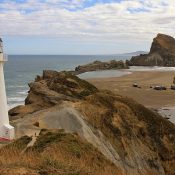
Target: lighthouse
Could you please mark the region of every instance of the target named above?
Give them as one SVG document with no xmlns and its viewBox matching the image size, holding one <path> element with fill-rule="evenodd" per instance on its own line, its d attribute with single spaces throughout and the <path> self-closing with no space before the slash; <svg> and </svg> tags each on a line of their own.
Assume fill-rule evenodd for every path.
<svg viewBox="0 0 175 175">
<path fill-rule="evenodd" d="M 8 109 L 7 104 L 6 92 L 5 88 L 4 73 L 3 68 L 4 64 L 7 60 L 7 57 L 4 55 L 3 50 L 3 43 L 1 37 L 0 39 L 0 141 L 9 141 L 14 139 L 14 127 L 12 127 L 9 123 Z"/>
</svg>

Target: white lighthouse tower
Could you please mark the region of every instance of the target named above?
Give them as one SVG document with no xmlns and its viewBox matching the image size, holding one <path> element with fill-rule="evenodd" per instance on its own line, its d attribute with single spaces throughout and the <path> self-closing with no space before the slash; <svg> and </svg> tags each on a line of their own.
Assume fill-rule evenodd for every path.
<svg viewBox="0 0 175 175">
<path fill-rule="evenodd" d="M 8 111 L 7 102 L 5 86 L 4 75 L 3 66 L 5 62 L 6 60 L 7 62 L 7 58 L 3 53 L 3 43 L 1 37 L 0 39 L 0 141 L 4 141 L 13 140 L 14 138 L 14 127 L 12 127 L 9 123 Z"/>
</svg>

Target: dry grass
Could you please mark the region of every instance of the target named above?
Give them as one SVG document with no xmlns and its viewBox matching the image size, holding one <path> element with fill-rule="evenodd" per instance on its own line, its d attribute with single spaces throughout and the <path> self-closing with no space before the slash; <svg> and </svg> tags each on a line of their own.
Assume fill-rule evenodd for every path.
<svg viewBox="0 0 175 175">
<path fill-rule="evenodd" d="M 174 140 L 175 128 L 173 124 L 168 121 L 164 119 L 156 113 L 152 111 L 137 103 L 131 99 L 126 97 L 117 96 L 111 93 L 105 92 L 100 92 L 90 96 L 86 98 L 86 101 L 77 104 L 77 107 L 80 111 L 86 118 L 86 120 L 90 123 L 96 128 L 100 129 L 112 144 L 117 151 L 121 158 L 132 157 L 132 147 L 127 145 L 132 145 L 133 141 L 135 145 L 140 145 L 137 149 L 135 147 L 141 156 L 142 154 L 150 169 L 157 169 L 157 165 L 156 160 L 160 159 L 161 160 L 167 174 L 171 172 L 175 171 L 174 167 L 172 165 L 175 161 L 174 157 L 175 153 L 175 147 Z M 150 159 L 150 155 L 158 157 L 155 159 Z"/>
<path fill-rule="evenodd" d="M 20 144 L 22 145 L 12 144 L 5 147 L 0 150 L 0 174 L 6 175 L 6 174 L 10 175 L 18 173 L 24 174 L 49 175 L 107 175 L 120 175 L 121 171 L 114 165 L 110 161 L 106 160 L 104 156 L 96 149 L 90 144 L 82 140 L 76 135 L 68 134 L 63 133 L 65 132 L 60 131 L 48 132 L 46 131 L 38 137 L 37 141 L 33 147 L 29 148 L 25 151 L 24 151 L 26 144 L 22 143 Z M 17 172 L 20 168 L 22 172 Z"/>
</svg>

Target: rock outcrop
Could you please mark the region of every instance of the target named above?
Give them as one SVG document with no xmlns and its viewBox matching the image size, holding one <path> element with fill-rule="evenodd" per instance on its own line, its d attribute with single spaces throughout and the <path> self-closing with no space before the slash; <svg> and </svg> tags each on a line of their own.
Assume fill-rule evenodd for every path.
<svg viewBox="0 0 175 175">
<path fill-rule="evenodd" d="M 108 62 L 96 61 L 93 62 L 88 64 L 79 66 L 75 68 L 75 72 L 78 74 L 86 72 L 94 71 L 103 70 L 118 69 L 128 69 L 128 66 L 122 61 L 120 61 L 112 60 Z"/>
<path fill-rule="evenodd" d="M 175 40 L 173 37 L 163 34 L 158 34 L 156 38 L 153 39 L 152 45 L 148 54 L 142 54 L 139 56 L 132 57 L 130 61 L 127 61 L 127 64 L 131 66 L 165 66 L 170 67 L 170 66 L 174 67 L 175 65 Z"/>
<path fill-rule="evenodd" d="M 60 103 L 63 101 L 72 101 L 74 102 L 78 100 L 78 99 L 82 99 L 89 95 L 98 91 L 98 89 L 97 88 L 86 81 L 82 80 L 68 72 L 61 72 L 46 70 L 44 71 L 43 72 L 43 76 L 37 76 L 34 82 L 30 83 L 29 84 L 30 90 L 28 95 L 26 99 L 25 100 L 25 106 L 18 106 L 14 108 L 9 111 L 9 115 L 14 117 L 18 115 L 22 116 L 26 114 L 32 113 L 42 109 L 48 108 Z"/>
<path fill-rule="evenodd" d="M 45 146 L 45 144 L 38 144 L 43 128 L 46 129 L 53 130 L 64 129 L 65 134 L 66 133 L 74 134 L 89 143 L 101 153 L 108 161 L 107 165 L 110 165 L 111 161 L 116 169 L 112 169 L 106 174 L 111 175 L 171 175 L 175 173 L 174 163 L 175 165 L 175 125 L 160 116 L 156 113 L 149 110 L 131 99 L 117 95 L 109 91 L 102 91 L 85 81 L 67 72 L 45 71 L 42 76 L 37 76 L 36 80 L 29 84 L 30 90 L 24 106 L 17 107 L 9 111 L 9 113 L 14 119 L 12 122 L 16 129 L 16 136 L 19 138 L 24 135 L 33 136 L 33 140 L 30 144 L 30 147 L 41 149 L 44 145 L 44 152 L 48 154 L 59 151 L 59 147 L 55 146 L 54 152 L 49 152 L 50 148 L 46 145 L 51 142 L 47 137 Z M 99 165 L 97 160 L 93 166 L 97 167 L 101 166 L 103 170 L 104 159 L 99 157 Z M 69 139 L 67 143 L 68 145 L 76 142 Z M 98 167 L 92 174 L 98 175 Z M 84 168 L 79 174 L 87 174 Z M 49 162 L 53 162 L 52 156 L 51 154 Z M 34 139 L 37 134 L 39 134 L 38 139 Z M 77 153 L 77 149 L 73 147 L 72 149 Z M 51 136 L 50 140 L 56 138 Z M 89 158 L 94 155 L 89 154 Z"/>
</svg>

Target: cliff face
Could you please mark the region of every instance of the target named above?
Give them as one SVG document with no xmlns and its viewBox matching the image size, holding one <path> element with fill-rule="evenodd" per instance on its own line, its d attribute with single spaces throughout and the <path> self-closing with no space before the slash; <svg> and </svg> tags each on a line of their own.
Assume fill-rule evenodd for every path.
<svg viewBox="0 0 175 175">
<path fill-rule="evenodd" d="M 141 105 L 128 98 L 119 96 L 109 91 L 101 91 L 87 82 L 67 72 L 45 71 L 42 76 L 38 76 L 34 82 L 29 84 L 30 88 L 29 94 L 26 100 L 26 105 L 14 108 L 9 113 L 14 119 L 12 122 L 16 129 L 16 135 L 19 137 L 26 135 L 32 136 L 39 135 L 35 142 L 35 136 L 29 143 L 30 147 L 39 149 L 44 145 L 44 152 L 50 154 L 48 144 L 37 144 L 41 137 L 43 128 L 48 129 L 64 129 L 64 132 L 74 134 L 92 145 L 93 149 L 96 148 L 107 160 L 106 164 L 109 165 L 111 161 L 115 167 L 110 166 L 110 171 L 105 174 L 114 175 L 168 175 L 173 175 L 175 171 L 174 163 L 175 165 L 175 125 Z M 99 158 L 99 162 L 94 160 L 94 165 L 103 168 L 104 158 Z M 98 174 L 99 169 L 95 169 L 92 174 Z M 60 151 L 60 147 L 55 147 L 54 152 Z M 87 174 L 83 167 L 80 174 Z M 66 144 L 71 145 L 72 141 L 70 138 Z M 50 139 L 46 138 L 46 143 L 50 143 Z M 65 160 L 68 164 L 69 159 Z M 51 154 L 49 158 L 53 158 Z"/>
<path fill-rule="evenodd" d="M 130 61 L 128 63 L 129 65 L 138 66 L 175 66 L 175 40 L 173 37 L 163 34 L 158 34 L 156 38 L 154 38 L 151 46 L 150 51 L 148 54 L 140 55 L 141 56 L 132 57 Z"/>
<path fill-rule="evenodd" d="M 164 55 L 165 53 L 165 55 L 169 53 L 170 54 L 174 56 L 175 56 L 175 39 L 173 37 L 163 34 L 158 34 L 156 38 L 153 39 L 153 42 L 150 50 L 150 54 L 157 52 L 158 53 Z"/>
</svg>

